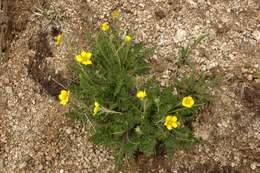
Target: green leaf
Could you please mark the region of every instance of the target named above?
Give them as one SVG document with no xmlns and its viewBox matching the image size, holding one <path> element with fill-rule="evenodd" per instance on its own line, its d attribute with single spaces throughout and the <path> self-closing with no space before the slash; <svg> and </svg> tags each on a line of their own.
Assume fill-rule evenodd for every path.
<svg viewBox="0 0 260 173">
<path fill-rule="evenodd" d="M 156 141 L 155 139 L 151 138 L 148 136 L 143 136 L 143 137 L 140 142 L 139 147 L 140 151 L 144 153 L 144 154 L 150 156 L 148 155 L 153 155 L 154 153 L 154 152 Z"/>
</svg>

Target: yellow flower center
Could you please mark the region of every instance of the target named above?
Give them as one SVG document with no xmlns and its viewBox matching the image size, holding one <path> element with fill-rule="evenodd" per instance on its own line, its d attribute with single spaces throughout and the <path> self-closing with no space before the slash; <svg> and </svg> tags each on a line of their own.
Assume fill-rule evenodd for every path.
<svg viewBox="0 0 260 173">
<path fill-rule="evenodd" d="M 186 96 L 188 97 L 184 97 L 182 101 L 182 105 L 185 107 L 190 108 L 194 105 L 194 101 L 192 97 L 190 96 Z"/>
<path fill-rule="evenodd" d="M 64 106 L 68 103 L 70 94 L 70 91 L 62 90 L 61 91 L 59 95 L 60 104 Z"/>
<path fill-rule="evenodd" d="M 145 91 L 138 91 L 136 95 L 138 99 L 139 98 L 141 100 L 143 100 L 147 95 Z"/>
<path fill-rule="evenodd" d="M 93 115 L 95 116 L 100 110 L 100 104 L 97 102 L 94 103 Z"/>
<path fill-rule="evenodd" d="M 81 53 L 82 60 L 82 64 L 87 65 L 88 65 L 92 64 L 91 57 L 92 57 L 92 53 L 83 51 Z"/>
<path fill-rule="evenodd" d="M 106 32 L 107 31 L 108 31 L 110 27 L 109 28 L 109 23 L 107 22 L 101 24 L 101 29 Z"/>
<path fill-rule="evenodd" d="M 76 55 L 75 58 L 76 61 L 78 62 L 82 62 L 82 56 L 80 55 Z"/>
<path fill-rule="evenodd" d="M 115 19 L 119 18 L 120 14 L 120 11 L 117 9 L 115 10 L 111 13 L 113 19 Z"/>
<path fill-rule="evenodd" d="M 58 46 L 60 45 L 62 41 L 62 36 L 64 35 L 60 34 L 56 36 L 55 39 L 55 45 Z"/>
<path fill-rule="evenodd" d="M 75 58 L 76 61 L 81 63 L 85 65 L 91 65 L 92 63 L 91 59 L 92 55 L 92 54 L 93 53 L 89 52 L 82 51 L 80 55 L 76 55 Z"/>
<path fill-rule="evenodd" d="M 124 41 L 125 39 L 126 44 L 127 43 L 131 42 L 133 38 L 131 36 L 127 35 L 126 34 Z"/>
<path fill-rule="evenodd" d="M 165 121 L 164 125 L 165 125 L 168 130 L 172 130 L 173 128 L 177 128 L 178 126 L 177 117 L 176 116 L 168 115 L 167 114 Z"/>
</svg>

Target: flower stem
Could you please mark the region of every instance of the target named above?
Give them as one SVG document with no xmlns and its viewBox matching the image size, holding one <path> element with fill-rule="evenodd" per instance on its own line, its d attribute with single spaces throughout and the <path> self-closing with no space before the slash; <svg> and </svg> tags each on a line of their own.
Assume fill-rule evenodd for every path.
<svg viewBox="0 0 260 173">
<path fill-rule="evenodd" d="M 54 81 L 54 82 L 62 87 L 67 90 L 67 88 L 62 84 L 55 79 L 51 77 L 51 80 Z"/>
<path fill-rule="evenodd" d="M 90 125 L 94 130 L 95 133 L 96 131 L 96 130 L 94 126 L 86 114 L 85 112 L 84 114 Z"/>
<path fill-rule="evenodd" d="M 183 108 L 177 109 L 169 113 L 171 114 L 182 110 L 189 109 L 191 108 L 187 108 L 185 107 Z M 163 116 L 163 118 L 156 122 L 155 123 L 157 124 L 161 122 L 163 122 L 164 118 Z M 196 107 L 201 106 L 206 104 L 204 102 L 203 104 L 199 104 L 192 107 Z M 177 107 L 176 105 L 175 109 Z"/>
<path fill-rule="evenodd" d="M 124 114 L 122 112 L 118 112 L 116 111 L 110 110 L 104 107 L 101 107 L 101 109 L 104 113 L 113 114 Z"/>
<path fill-rule="evenodd" d="M 177 109 L 169 113 L 174 113 L 182 110 L 189 109 L 191 108 L 184 107 L 184 108 Z M 199 104 L 192 107 L 196 107 L 204 105 L 205 103 L 201 104 Z"/>
</svg>

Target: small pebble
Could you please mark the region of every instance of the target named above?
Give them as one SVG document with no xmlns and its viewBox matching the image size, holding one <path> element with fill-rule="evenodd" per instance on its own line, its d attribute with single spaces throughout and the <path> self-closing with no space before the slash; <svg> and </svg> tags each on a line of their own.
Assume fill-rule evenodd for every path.
<svg viewBox="0 0 260 173">
<path fill-rule="evenodd" d="M 259 30 L 255 30 L 252 34 L 255 40 L 258 40 L 256 41 L 260 42 L 260 31 Z"/>
<path fill-rule="evenodd" d="M 185 40 L 187 34 L 185 30 L 181 29 L 180 29 L 178 30 L 177 31 L 175 35 L 174 40 L 176 43 L 183 41 L 184 40 Z"/>
<path fill-rule="evenodd" d="M 0 159 L 0 169 L 1 171 L 4 167 L 5 166 L 4 161 L 3 159 Z"/>
<path fill-rule="evenodd" d="M 251 74 L 247 76 L 247 79 L 250 81 L 254 80 L 253 79 L 253 74 L 252 76 Z"/>
<path fill-rule="evenodd" d="M 7 94 L 13 94 L 13 92 L 12 87 L 8 87 L 10 86 L 6 87 L 5 86 L 5 90 Z"/>
<path fill-rule="evenodd" d="M 256 167 L 256 163 L 252 163 L 250 166 L 251 169 L 254 170 L 255 170 L 257 166 Z"/>
</svg>

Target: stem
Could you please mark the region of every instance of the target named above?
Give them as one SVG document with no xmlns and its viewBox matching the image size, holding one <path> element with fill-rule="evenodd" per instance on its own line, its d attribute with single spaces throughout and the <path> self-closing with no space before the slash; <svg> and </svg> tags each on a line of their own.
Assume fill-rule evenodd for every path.
<svg viewBox="0 0 260 173">
<path fill-rule="evenodd" d="M 57 81 L 53 78 L 51 76 L 51 80 L 54 81 L 54 82 L 62 87 L 67 90 L 67 89 L 64 85 Z"/>
<path fill-rule="evenodd" d="M 173 109 L 174 109 L 180 106 L 181 104 L 182 103 L 178 103 Z"/>
<path fill-rule="evenodd" d="M 146 112 L 146 99 L 144 99 L 143 104 L 143 114 Z M 144 119 L 144 115 L 142 115 L 142 117 L 140 118 Z"/>
<path fill-rule="evenodd" d="M 131 46 L 127 45 L 126 51 L 124 59 L 124 65 L 126 60 L 127 59 L 130 47 Z"/>
<path fill-rule="evenodd" d="M 112 49 L 114 53 L 117 57 L 118 59 L 119 67 L 121 70 L 122 66 L 121 60 L 118 54 L 119 50 L 124 47 L 124 42 L 122 43 L 120 47 L 116 50 L 115 49 L 115 48 L 112 42 L 111 37 L 110 40 L 110 44 Z"/>
<path fill-rule="evenodd" d="M 154 122 L 157 124 L 161 122 L 163 122 L 164 118 L 162 119 L 158 120 L 160 121 Z"/>
<path fill-rule="evenodd" d="M 124 47 L 125 43 L 124 41 L 118 49 L 117 49 L 115 53 L 118 54 L 119 50 L 120 50 Z"/>
<path fill-rule="evenodd" d="M 111 133 L 115 135 L 118 134 L 122 134 L 126 131 L 120 131 L 122 132 L 117 132 Z"/>
<path fill-rule="evenodd" d="M 130 144 L 131 143 L 135 145 L 140 144 L 138 143 L 133 142 L 129 139 L 128 132 L 127 130 L 126 137 Z"/>
<path fill-rule="evenodd" d="M 85 112 L 84 114 L 86 118 L 89 122 L 91 127 L 94 129 L 94 130 L 96 134 L 96 130 L 94 126 L 86 114 Z"/>
<path fill-rule="evenodd" d="M 88 76 L 88 75 L 83 66 L 81 63 L 78 63 L 80 67 L 82 72 L 87 76 Z"/>
<path fill-rule="evenodd" d="M 190 108 L 185 107 L 183 108 L 177 109 L 169 113 L 174 113 L 179 111 L 187 109 L 192 109 Z M 204 105 L 206 103 L 201 103 L 203 104 L 199 104 L 192 107 L 196 107 Z"/>
<path fill-rule="evenodd" d="M 122 112 L 118 112 L 116 111 L 110 110 L 104 107 L 101 107 L 102 111 L 106 113 L 113 114 L 124 114 Z"/>
<path fill-rule="evenodd" d="M 108 65 L 111 66 L 110 62 L 108 60 L 107 62 L 106 55 L 103 50 L 101 46 L 99 45 L 101 44 L 97 44 L 99 50 L 100 50 L 103 57 L 103 58 Z M 103 64 L 102 65 L 103 67 L 107 69 L 109 68 Z M 97 38 L 96 41 L 97 42 L 98 42 Z"/>
<path fill-rule="evenodd" d="M 187 108 L 186 107 L 178 109 L 177 109 L 169 113 L 171 114 L 182 110 L 189 109 L 191 108 Z M 155 123 L 157 124 L 161 122 L 163 122 L 164 118 L 163 116 L 163 118 L 156 122 Z M 205 103 L 201 103 L 203 104 L 199 104 L 192 107 L 197 107 L 203 105 L 205 105 Z M 177 107 L 177 106 L 176 105 L 176 107 Z"/>
<path fill-rule="evenodd" d="M 170 135 L 178 139 L 191 142 L 194 142 L 194 140 L 191 140 L 183 138 L 178 136 L 173 136 L 172 134 Z M 175 133 L 180 135 L 182 133 L 180 133 L 175 130 L 174 133 L 175 131 Z"/>
</svg>

